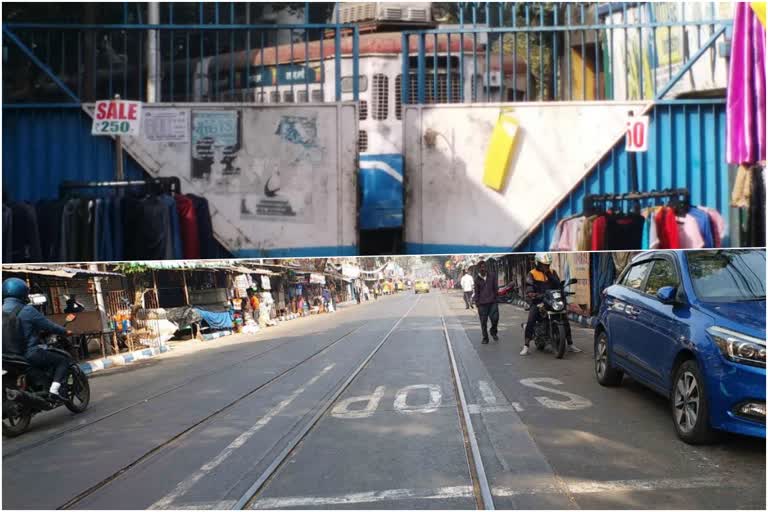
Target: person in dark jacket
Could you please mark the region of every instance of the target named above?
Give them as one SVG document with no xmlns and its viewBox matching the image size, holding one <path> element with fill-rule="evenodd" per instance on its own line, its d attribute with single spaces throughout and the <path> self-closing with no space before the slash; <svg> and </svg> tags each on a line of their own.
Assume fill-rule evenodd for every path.
<svg viewBox="0 0 768 512">
<path fill-rule="evenodd" d="M 3 281 L 2 288 L 3 305 L 2 312 L 4 326 L 11 316 L 16 316 L 18 328 L 16 340 L 4 340 L 3 346 L 5 352 L 8 347 L 16 347 L 17 355 L 23 355 L 32 366 L 45 370 L 53 371 L 53 381 L 49 390 L 52 395 L 61 398 L 59 394 L 60 387 L 66 376 L 69 360 L 66 356 L 49 350 L 42 336 L 43 332 L 71 336 L 72 332 L 49 320 L 33 306 L 29 305 L 29 288 L 23 280 L 16 278 L 10 278 Z"/>
<path fill-rule="evenodd" d="M 499 313 L 497 300 L 498 284 L 496 273 L 488 270 L 485 260 L 481 260 L 477 266 L 477 273 L 474 280 L 475 303 L 477 306 L 482 332 L 482 344 L 489 344 L 487 324 L 489 318 L 491 321 L 490 334 L 494 341 L 498 341 L 498 331 Z"/>
<path fill-rule="evenodd" d="M 75 293 L 69 296 L 66 302 L 66 306 L 63 313 L 71 313 L 76 314 L 81 312 L 85 309 L 83 305 L 78 302 Z"/>
<path fill-rule="evenodd" d="M 526 299 L 531 306 L 529 311 L 524 334 L 524 346 L 520 354 L 524 356 L 529 354 L 530 342 L 534 336 L 534 330 L 538 314 L 538 305 L 542 302 L 544 293 L 548 290 L 561 288 L 561 282 L 560 278 L 551 266 L 552 262 L 552 256 L 547 253 L 537 253 L 535 257 L 535 268 L 528 272 L 526 276 L 526 284 L 525 289 Z M 567 345 L 570 352 L 580 352 L 582 351 L 573 345 L 570 325 L 566 316 L 565 320 Z"/>
</svg>

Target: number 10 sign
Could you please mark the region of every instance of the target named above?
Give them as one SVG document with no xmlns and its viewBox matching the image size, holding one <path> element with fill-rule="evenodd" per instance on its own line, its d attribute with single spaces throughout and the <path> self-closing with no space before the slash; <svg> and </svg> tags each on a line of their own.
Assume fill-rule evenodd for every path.
<svg viewBox="0 0 768 512">
<path fill-rule="evenodd" d="M 626 151 L 631 152 L 646 152 L 648 149 L 648 138 L 649 116 L 630 116 L 627 121 L 626 128 Z"/>
</svg>

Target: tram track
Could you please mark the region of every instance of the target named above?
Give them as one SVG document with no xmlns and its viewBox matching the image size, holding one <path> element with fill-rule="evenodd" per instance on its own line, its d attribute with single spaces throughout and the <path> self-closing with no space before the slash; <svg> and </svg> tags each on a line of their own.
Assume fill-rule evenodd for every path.
<svg viewBox="0 0 768 512">
<path fill-rule="evenodd" d="M 363 328 L 366 324 L 353 328 L 303 359 L 287 368 L 265 382 L 243 394 L 234 400 L 219 408 L 172 437 L 154 447 L 118 470 L 109 475 L 57 508 L 59 510 L 63 510 L 76 508 L 78 504 L 82 502 L 129 471 L 138 466 L 162 450 L 167 448 L 231 409 L 238 404 L 284 377 L 311 360 L 324 353 L 337 344 Z"/>
<path fill-rule="evenodd" d="M 28 444 L 24 444 L 2 455 L 2 461 L 8 461 L 24 453 L 62 438 L 67 435 L 86 429 L 120 414 L 140 406 L 144 406 L 150 402 L 167 395 L 205 378 L 231 370 L 250 362 L 260 359 L 279 349 L 284 348 L 288 345 L 302 340 L 294 340 L 276 344 L 265 350 L 260 350 L 232 363 L 226 363 L 208 371 L 197 374 L 175 385 L 145 397 L 139 399 L 129 404 L 95 418 L 84 423 L 65 428 Z"/>
<path fill-rule="evenodd" d="M 440 314 L 441 327 L 449 358 L 451 380 L 456 398 L 459 424 L 462 436 L 474 499 L 478 510 L 495 510 L 493 498 L 475 434 L 460 374 L 442 310 Z M 259 496 L 268 486 L 288 459 L 297 453 L 304 441 L 321 419 L 338 401 L 341 396 L 380 350 L 405 318 L 416 305 L 418 300 L 411 308 L 392 328 L 366 358 L 350 375 L 334 394 L 321 405 L 314 416 L 261 474 L 251 486 L 232 507 L 233 510 L 246 510 L 258 508 Z"/>
<path fill-rule="evenodd" d="M 326 413 L 335 405 L 339 398 L 371 360 L 376 355 L 400 324 L 420 302 L 420 296 L 403 316 L 399 319 L 376 346 L 334 393 L 319 406 L 315 414 L 273 460 L 249 488 L 237 501 L 231 509 L 236 510 L 253 509 L 253 505 L 258 499 L 259 493 L 267 486 L 270 480 L 274 477 L 290 456 L 298 450 L 302 442 Z"/>
</svg>

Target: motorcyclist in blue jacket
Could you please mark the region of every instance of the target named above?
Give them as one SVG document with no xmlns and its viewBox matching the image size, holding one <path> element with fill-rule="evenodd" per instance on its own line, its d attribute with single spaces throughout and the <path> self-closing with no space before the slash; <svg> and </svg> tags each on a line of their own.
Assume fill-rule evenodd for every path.
<svg viewBox="0 0 768 512">
<path fill-rule="evenodd" d="M 3 281 L 2 288 L 3 305 L 2 310 L 4 328 L 7 322 L 14 321 L 14 315 L 18 327 L 13 340 L 3 340 L 3 352 L 24 357 L 32 366 L 45 370 L 51 370 L 53 374 L 53 381 L 49 390 L 52 395 L 61 398 L 59 394 L 61 384 L 66 376 L 69 360 L 66 356 L 53 351 L 49 351 L 42 334 L 47 333 L 66 335 L 72 335 L 71 331 L 49 320 L 39 311 L 29 303 L 29 288 L 23 280 L 18 278 L 10 278 Z"/>
</svg>

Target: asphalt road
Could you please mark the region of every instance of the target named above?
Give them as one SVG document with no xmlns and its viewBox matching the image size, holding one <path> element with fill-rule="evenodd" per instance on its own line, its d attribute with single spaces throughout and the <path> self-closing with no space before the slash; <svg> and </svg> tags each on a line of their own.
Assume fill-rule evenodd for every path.
<svg viewBox="0 0 768 512">
<path fill-rule="evenodd" d="M 322 316 L 292 321 L 250 337 L 236 336 L 180 349 L 150 361 L 94 376 L 92 407 L 79 417 L 60 410 L 33 418 L 32 430 L 20 438 L 3 441 L 3 508 L 144 509 L 231 508 L 241 501 L 249 508 L 461 508 L 476 508 L 481 478 L 472 462 L 469 440 L 462 424 L 447 342 L 453 349 L 482 464 L 496 508 L 765 508 L 765 441 L 727 436 L 715 446 L 691 447 L 676 439 L 665 401 L 631 381 L 616 389 L 602 388 L 594 381 L 591 358 L 591 331 L 574 327 L 575 342 L 586 351 L 558 360 L 543 352 L 520 358 L 522 310 L 502 304 L 500 342 L 481 346 L 476 312 L 465 310 L 460 294 L 435 292 L 423 295 L 401 294 Z"/>
</svg>

